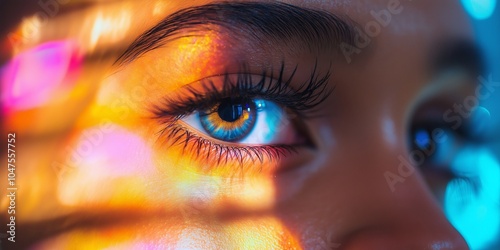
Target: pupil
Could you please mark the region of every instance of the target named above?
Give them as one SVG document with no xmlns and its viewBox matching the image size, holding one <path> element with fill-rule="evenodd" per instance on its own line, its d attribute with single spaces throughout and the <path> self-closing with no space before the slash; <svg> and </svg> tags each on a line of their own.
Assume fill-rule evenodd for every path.
<svg viewBox="0 0 500 250">
<path fill-rule="evenodd" d="M 222 101 L 218 108 L 218 114 L 222 120 L 226 121 L 227 122 L 233 122 L 238 120 L 243 114 L 244 109 L 247 109 L 244 107 L 249 106 L 242 100 L 235 100 L 227 99 L 223 101 Z"/>
</svg>

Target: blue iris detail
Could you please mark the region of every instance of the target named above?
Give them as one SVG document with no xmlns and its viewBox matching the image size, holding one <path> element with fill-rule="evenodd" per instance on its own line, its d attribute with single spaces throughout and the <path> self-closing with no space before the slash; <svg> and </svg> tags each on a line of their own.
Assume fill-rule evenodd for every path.
<svg viewBox="0 0 500 250">
<path fill-rule="evenodd" d="M 217 139 L 230 142 L 235 142 L 244 139 L 253 129 L 256 121 L 257 113 L 257 109 L 255 103 L 251 100 L 240 98 L 227 98 L 222 100 L 216 108 L 207 112 L 199 112 L 199 118 L 203 129 L 211 136 Z"/>
</svg>

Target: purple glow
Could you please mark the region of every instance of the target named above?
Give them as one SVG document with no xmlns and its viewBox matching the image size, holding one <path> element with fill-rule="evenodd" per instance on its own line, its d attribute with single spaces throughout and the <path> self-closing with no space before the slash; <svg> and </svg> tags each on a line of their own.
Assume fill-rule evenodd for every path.
<svg viewBox="0 0 500 250">
<path fill-rule="evenodd" d="M 81 65 L 82 58 L 79 54 L 77 45 L 71 41 L 51 41 L 43 44 L 19 54 L 6 64 L 0 71 L 1 86 L 2 90 L 1 99 L 4 106 L 7 110 L 24 110 L 38 107 L 45 104 L 55 96 L 57 91 L 61 90 L 61 87 L 71 87 L 74 82 L 69 77 L 77 73 Z"/>
</svg>

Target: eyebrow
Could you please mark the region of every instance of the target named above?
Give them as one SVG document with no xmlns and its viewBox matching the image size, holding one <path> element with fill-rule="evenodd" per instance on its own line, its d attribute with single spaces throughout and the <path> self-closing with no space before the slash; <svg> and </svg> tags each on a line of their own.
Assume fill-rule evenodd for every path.
<svg viewBox="0 0 500 250">
<path fill-rule="evenodd" d="M 114 65 L 120 65 L 128 63 L 148 52 L 166 45 L 169 41 L 198 32 L 208 31 L 214 27 L 219 27 L 228 32 L 229 36 L 233 38 L 241 35 L 245 40 L 250 39 L 260 44 L 264 44 L 274 46 L 270 49 L 282 49 L 279 47 L 286 47 L 292 42 L 298 43 L 300 48 L 312 50 L 317 49 L 332 49 L 337 50 L 342 42 L 353 44 L 355 33 L 353 22 L 349 19 L 343 19 L 329 12 L 303 8 L 294 5 L 283 3 L 273 3 L 241 2 L 237 3 L 225 2 L 215 3 L 187 8 L 174 13 L 168 16 L 153 27 L 142 34 L 134 41 L 116 61 Z"/>
<path fill-rule="evenodd" d="M 461 69 L 466 71 L 473 76 L 477 76 L 483 74 L 488 66 L 485 63 L 483 52 L 481 50 L 475 42 L 467 39 L 455 38 L 457 39 L 450 39 L 445 41 L 441 41 L 431 52 L 431 64 L 430 64 L 432 72 L 437 73 L 450 69 Z"/>
</svg>

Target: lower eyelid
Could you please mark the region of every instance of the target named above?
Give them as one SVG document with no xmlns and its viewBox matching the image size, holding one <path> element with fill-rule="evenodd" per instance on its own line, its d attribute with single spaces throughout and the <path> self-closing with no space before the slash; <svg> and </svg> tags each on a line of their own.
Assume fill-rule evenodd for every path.
<svg viewBox="0 0 500 250">
<path fill-rule="evenodd" d="M 228 176 L 237 175 L 241 173 L 252 172 L 258 173 L 273 172 L 279 168 L 282 158 L 296 153 L 296 147 L 283 145 L 273 146 L 240 146 L 230 143 L 220 143 L 215 140 L 206 138 L 191 131 L 179 121 L 172 121 L 172 123 L 167 124 L 160 136 L 160 141 L 166 141 L 167 152 L 172 158 L 183 159 L 189 161 L 189 166 L 199 166 L 198 171 L 202 171 L 208 174 L 214 174 Z"/>
</svg>

